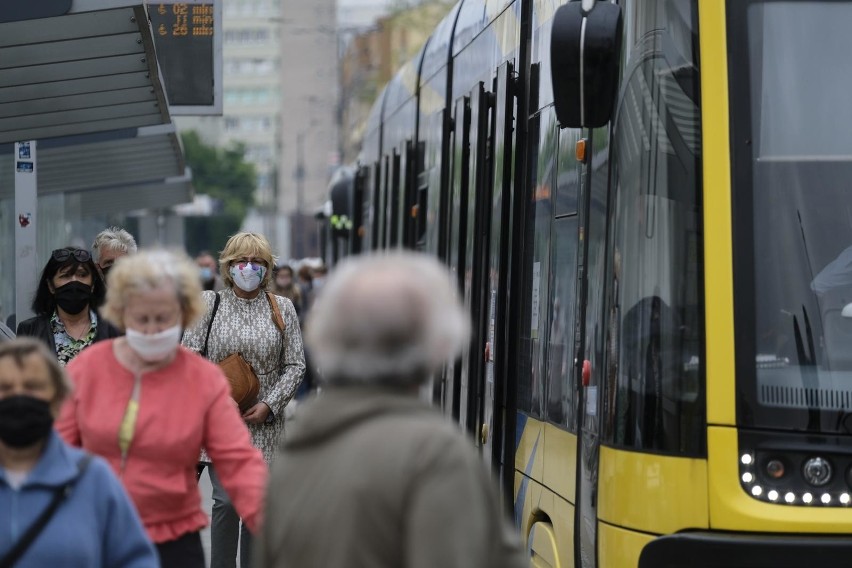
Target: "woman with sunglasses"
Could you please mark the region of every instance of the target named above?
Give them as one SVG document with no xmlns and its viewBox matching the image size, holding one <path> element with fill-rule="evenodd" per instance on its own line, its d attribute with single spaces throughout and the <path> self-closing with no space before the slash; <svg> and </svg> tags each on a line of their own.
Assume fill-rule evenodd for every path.
<svg viewBox="0 0 852 568">
<path fill-rule="evenodd" d="M 207 314 L 185 333 L 183 343 L 190 349 L 203 354 L 212 362 L 218 363 L 230 355 L 240 353 L 251 366 L 260 383 L 259 398 L 242 413 L 255 446 L 262 451 L 267 464 L 271 463 L 284 427 L 284 408 L 293 397 L 302 379 L 305 367 L 302 341 L 298 318 L 290 299 L 265 293 L 274 264 L 271 248 L 266 238 L 256 233 L 238 233 L 229 239 L 219 257 L 220 273 L 227 289 L 217 292 L 205 291 L 202 296 L 207 306 Z M 231 568 L 235 566 L 239 540 L 241 566 L 249 566 L 250 536 L 244 525 L 240 531 L 240 520 L 219 480 L 219 467 L 214 457 L 210 473 L 213 490 L 213 502 L 211 537 L 211 568 Z M 283 330 L 277 325 L 275 310 L 280 313 Z"/>
<path fill-rule="evenodd" d="M 75 247 L 65 247 L 53 251 L 42 272 L 31 309 L 38 315 L 18 324 L 17 336 L 31 336 L 43 340 L 55 355 L 63 367 L 85 348 L 98 341 L 119 336 L 119 331 L 97 316 L 96 309 L 103 301 L 105 296 L 105 285 L 88 250 Z"/>
</svg>

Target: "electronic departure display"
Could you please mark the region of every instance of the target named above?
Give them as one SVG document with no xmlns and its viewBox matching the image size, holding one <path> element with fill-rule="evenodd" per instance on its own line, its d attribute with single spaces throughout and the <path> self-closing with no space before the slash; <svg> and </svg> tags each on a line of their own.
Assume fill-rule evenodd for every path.
<svg viewBox="0 0 852 568">
<path fill-rule="evenodd" d="M 167 3 L 147 4 L 159 63 L 170 107 L 201 107 L 214 105 L 215 84 L 214 79 L 214 65 L 218 59 L 214 56 L 215 15 L 214 4 L 189 2 Z"/>
</svg>

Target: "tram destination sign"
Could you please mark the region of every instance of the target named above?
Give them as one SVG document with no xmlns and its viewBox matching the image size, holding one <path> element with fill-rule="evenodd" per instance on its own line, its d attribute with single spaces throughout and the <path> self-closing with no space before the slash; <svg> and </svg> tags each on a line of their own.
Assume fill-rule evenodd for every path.
<svg viewBox="0 0 852 568">
<path fill-rule="evenodd" d="M 222 93 L 221 2 L 217 0 L 184 2 L 160 2 L 147 4 L 157 55 L 171 114 L 176 115 L 222 115 Z"/>
</svg>

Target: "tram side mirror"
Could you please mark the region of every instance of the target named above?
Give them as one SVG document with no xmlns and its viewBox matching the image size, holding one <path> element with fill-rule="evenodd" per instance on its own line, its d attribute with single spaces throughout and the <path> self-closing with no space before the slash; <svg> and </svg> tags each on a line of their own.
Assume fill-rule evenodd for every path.
<svg viewBox="0 0 852 568">
<path fill-rule="evenodd" d="M 551 74 L 556 114 L 562 128 L 594 128 L 606 125 L 613 115 L 618 87 L 622 34 L 622 19 L 621 8 L 613 3 L 591 0 L 574 0 L 560 7 L 555 14 L 552 26 L 551 47 Z"/>
</svg>

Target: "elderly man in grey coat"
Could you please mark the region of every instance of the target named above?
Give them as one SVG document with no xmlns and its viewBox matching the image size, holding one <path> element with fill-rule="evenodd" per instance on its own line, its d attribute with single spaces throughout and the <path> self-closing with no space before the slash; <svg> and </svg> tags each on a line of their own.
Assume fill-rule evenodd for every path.
<svg viewBox="0 0 852 568">
<path fill-rule="evenodd" d="M 410 253 L 394 253 L 349 260 L 335 269 L 310 313 L 305 336 L 322 373 L 322 393 L 299 409 L 273 467 L 267 497 L 265 524 L 257 541 L 254 559 L 256 568 L 292 566 L 334 568 L 513 568 L 527 565 L 516 534 L 506 521 L 494 485 L 481 459 L 458 429 L 419 396 L 433 373 L 460 351 L 469 338 L 469 322 L 453 290 L 448 273 L 434 259 Z"/>
</svg>

